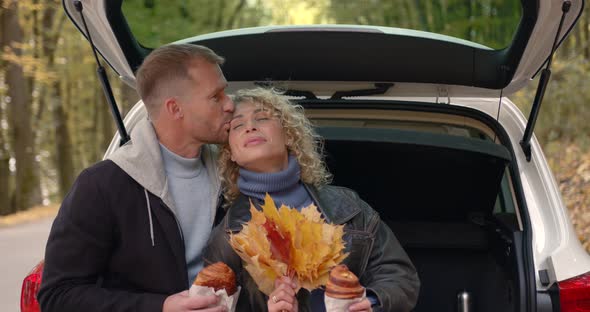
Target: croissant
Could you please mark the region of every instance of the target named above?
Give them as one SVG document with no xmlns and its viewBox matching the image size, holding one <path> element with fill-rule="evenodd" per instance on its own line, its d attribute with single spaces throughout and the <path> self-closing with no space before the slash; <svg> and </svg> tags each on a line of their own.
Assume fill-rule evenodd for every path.
<svg viewBox="0 0 590 312">
<path fill-rule="evenodd" d="M 331 270 L 325 290 L 325 295 L 337 299 L 353 299 L 362 297 L 365 288 L 361 286 L 356 275 L 350 271 L 346 265 L 342 264 L 335 267 Z"/>
<path fill-rule="evenodd" d="M 236 282 L 236 278 L 235 274 L 231 268 L 222 262 L 216 262 L 202 269 L 197 276 L 193 284 L 199 286 L 213 287 L 217 291 L 221 289 L 225 289 L 228 295 L 228 296 L 232 296 L 237 290 Z"/>
</svg>

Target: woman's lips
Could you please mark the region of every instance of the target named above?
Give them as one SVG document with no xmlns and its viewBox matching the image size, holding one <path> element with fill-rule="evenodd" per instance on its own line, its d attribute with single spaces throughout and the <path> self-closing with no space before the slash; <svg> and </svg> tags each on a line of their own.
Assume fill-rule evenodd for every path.
<svg viewBox="0 0 590 312">
<path fill-rule="evenodd" d="M 261 143 L 266 142 L 265 138 L 259 137 L 248 138 L 244 145 L 246 147 L 253 145 L 257 145 Z"/>
</svg>

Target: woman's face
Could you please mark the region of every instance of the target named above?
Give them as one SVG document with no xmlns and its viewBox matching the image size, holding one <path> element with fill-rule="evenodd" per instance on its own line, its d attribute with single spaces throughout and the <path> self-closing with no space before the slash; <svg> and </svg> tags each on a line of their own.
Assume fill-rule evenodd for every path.
<svg viewBox="0 0 590 312">
<path fill-rule="evenodd" d="M 286 137 L 279 119 L 273 116 L 271 111 L 264 109 L 260 104 L 249 102 L 236 103 L 236 105 L 230 125 L 229 140 L 229 144 L 231 151 L 231 159 L 240 166 L 246 169 L 257 172 L 276 172 L 286 169 L 288 164 L 288 152 L 286 144 Z"/>
</svg>

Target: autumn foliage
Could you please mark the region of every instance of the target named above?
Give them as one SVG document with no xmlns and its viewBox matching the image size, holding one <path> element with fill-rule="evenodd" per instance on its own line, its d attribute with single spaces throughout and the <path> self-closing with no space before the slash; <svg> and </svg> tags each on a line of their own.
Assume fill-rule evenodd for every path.
<svg viewBox="0 0 590 312">
<path fill-rule="evenodd" d="M 241 233 L 230 235 L 230 244 L 242 259 L 245 268 L 252 277 L 262 292 L 268 295 L 272 292 L 276 278 L 282 276 L 289 276 L 295 279 L 298 285 L 311 291 L 327 282 L 330 269 L 338 264 L 348 255 L 344 253 L 343 225 L 335 225 L 326 223 L 315 205 L 311 205 L 298 211 L 283 205 L 278 210 L 271 197 L 267 195 L 261 212 L 251 203 L 250 211 L 252 216 L 250 221 L 244 224 Z"/>
</svg>

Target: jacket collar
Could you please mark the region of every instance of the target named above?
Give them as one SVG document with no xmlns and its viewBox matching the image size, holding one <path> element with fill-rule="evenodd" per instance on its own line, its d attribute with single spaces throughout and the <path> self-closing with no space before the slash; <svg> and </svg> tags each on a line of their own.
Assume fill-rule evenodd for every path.
<svg viewBox="0 0 590 312">
<path fill-rule="evenodd" d="M 337 187 L 329 186 L 324 186 L 319 189 L 305 183 L 304 185 L 315 203 L 316 203 L 326 222 L 339 225 L 346 223 L 361 211 L 361 207 L 348 198 L 343 192 L 339 192 Z M 256 204 L 259 204 L 256 199 L 251 199 L 241 193 L 236 200 L 227 211 L 227 216 L 225 219 L 225 230 L 229 232 L 234 232 L 242 230 L 242 225 L 251 219 L 250 210 L 250 201 Z"/>
<path fill-rule="evenodd" d="M 143 187 L 153 194 L 157 196 L 174 212 L 175 208 L 174 202 L 171 194 L 168 189 L 168 183 L 164 167 L 158 139 L 155 131 L 150 121 L 146 117 L 138 122 L 131 133 L 131 140 L 107 157 L 111 160 Z M 219 194 L 220 182 L 216 167 L 216 147 L 211 145 L 204 145 L 201 151 L 204 163 L 207 169 L 209 178 L 211 179 L 213 194 Z M 218 196 L 212 196 L 212 203 L 213 210 L 217 205 Z"/>
</svg>

